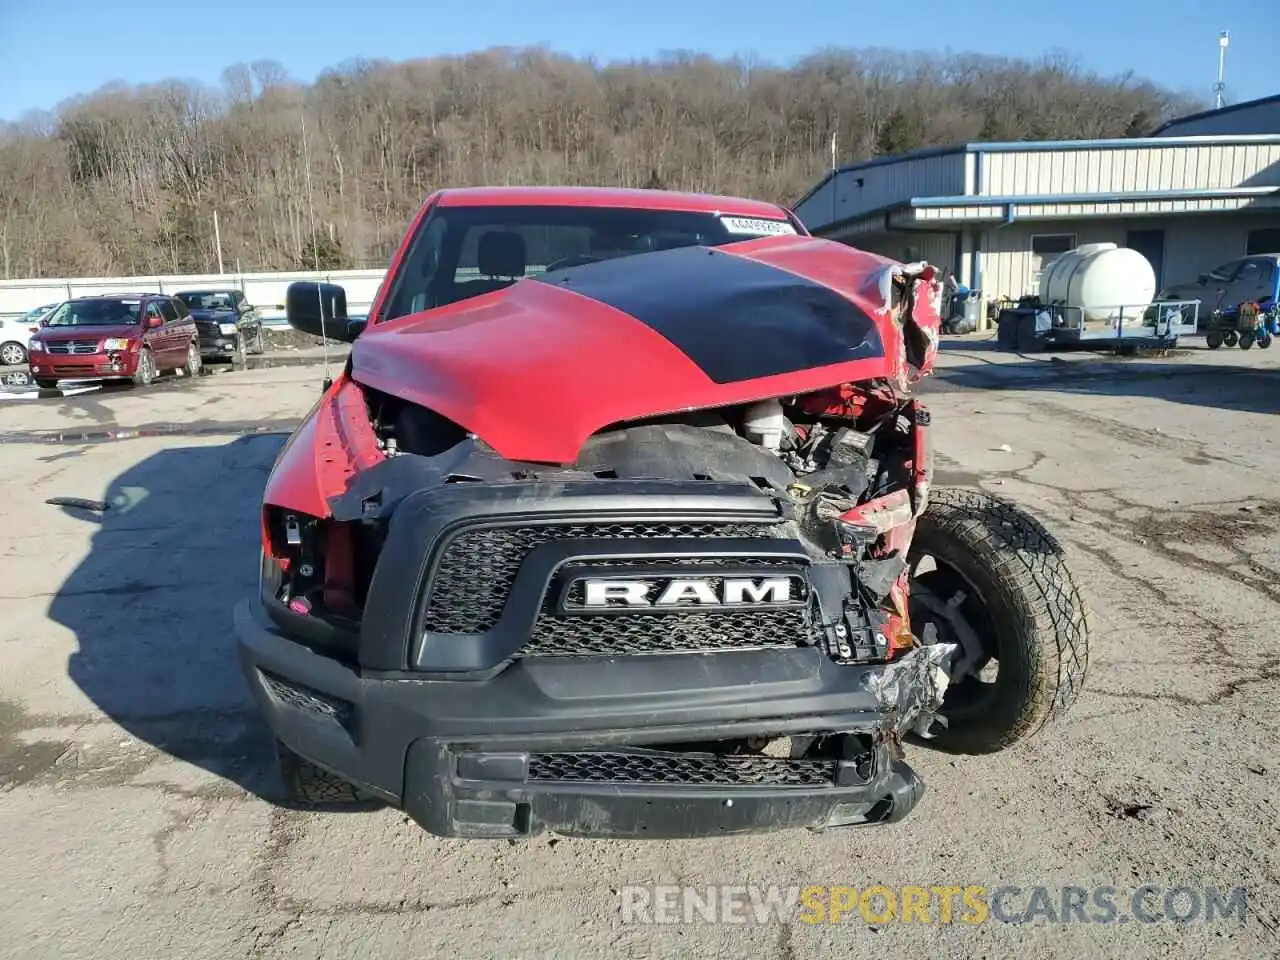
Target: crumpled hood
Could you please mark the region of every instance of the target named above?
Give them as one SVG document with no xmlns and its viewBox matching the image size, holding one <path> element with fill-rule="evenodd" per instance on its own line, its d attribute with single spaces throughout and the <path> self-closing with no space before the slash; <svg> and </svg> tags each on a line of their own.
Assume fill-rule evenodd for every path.
<svg viewBox="0 0 1280 960">
<path fill-rule="evenodd" d="M 714 407 L 815 390 L 845 382 L 884 378 L 903 385 L 928 372 L 936 344 L 938 292 L 931 267 L 895 285 L 902 264 L 831 241 L 792 236 L 763 238 L 718 248 L 688 247 L 621 258 L 524 279 L 498 292 L 370 327 L 354 342 L 351 359 L 354 380 L 429 408 L 467 428 L 507 459 L 570 464 L 591 435 L 612 424 L 691 409 Z M 904 340 L 903 311 L 895 309 L 902 290 L 915 295 L 915 317 Z"/>
</svg>

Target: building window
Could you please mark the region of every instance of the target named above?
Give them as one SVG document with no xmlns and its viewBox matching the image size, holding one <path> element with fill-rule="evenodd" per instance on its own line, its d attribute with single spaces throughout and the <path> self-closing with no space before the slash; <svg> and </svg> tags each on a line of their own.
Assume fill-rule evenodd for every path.
<svg viewBox="0 0 1280 960">
<path fill-rule="evenodd" d="M 1250 231 L 1247 236 L 1247 243 L 1246 256 L 1280 253 L 1280 229 L 1274 228 L 1265 228 Z"/>
<path fill-rule="evenodd" d="M 1061 234 L 1059 235 L 1036 235 L 1031 237 L 1031 281 L 1032 289 L 1038 288 L 1042 272 L 1060 256 L 1077 246 L 1075 234 Z"/>
</svg>

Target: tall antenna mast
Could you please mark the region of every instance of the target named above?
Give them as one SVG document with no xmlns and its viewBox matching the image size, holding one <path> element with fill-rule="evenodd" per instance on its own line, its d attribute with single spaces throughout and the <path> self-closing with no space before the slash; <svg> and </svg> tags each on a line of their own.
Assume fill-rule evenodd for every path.
<svg viewBox="0 0 1280 960">
<path fill-rule="evenodd" d="M 317 272 L 319 271 L 318 254 L 318 240 L 316 236 L 316 224 L 311 171 L 307 141 L 307 129 L 305 113 L 300 109 L 303 152 L 313 251 L 313 264 Z M 320 312 L 323 366 L 324 371 L 323 382 L 323 390 L 327 391 L 332 385 L 324 299 L 322 291 L 321 282 L 317 280 L 317 295 Z"/>
<path fill-rule="evenodd" d="M 1217 81 L 1214 86 L 1215 94 L 1215 109 L 1223 109 L 1223 96 L 1225 89 L 1224 75 L 1225 71 L 1225 57 L 1230 40 L 1229 31 L 1221 31 L 1219 38 L 1219 51 Z"/>
</svg>

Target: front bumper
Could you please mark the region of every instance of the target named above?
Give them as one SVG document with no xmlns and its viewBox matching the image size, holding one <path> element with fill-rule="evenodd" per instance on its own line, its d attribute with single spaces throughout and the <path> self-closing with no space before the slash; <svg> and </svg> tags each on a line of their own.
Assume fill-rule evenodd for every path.
<svg viewBox="0 0 1280 960">
<path fill-rule="evenodd" d="M 643 666 L 610 658 L 520 661 L 484 680 L 421 680 L 367 675 L 286 638 L 254 602 L 238 605 L 234 618 L 242 666 L 263 716 L 282 742 L 299 755 L 402 809 L 428 831 L 441 836 L 515 838 L 549 831 L 576 836 L 668 838 L 896 822 L 909 814 L 923 794 L 923 783 L 897 754 L 894 715 L 912 665 L 838 665 L 815 649 L 717 653 L 700 658 L 693 670 L 686 655 L 648 657 Z M 668 745 L 752 737 L 807 736 L 825 734 L 840 746 L 823 762 L 755 758 L 725 761 Z"/>
<path fill-rule="evenodd" d="M 384 529 L 357 623 L 338 624 L 284 607 L 273 561 L 264 562 L 263 599 L 239 605 L 234 619 L 243 669 L 263 714 L 281 742 L 303 758 L 402 808 L 428 831 L 442 836 L 521 837 L 545 831 L 599 837 L 681 837 L 892 822 L 911 812 L 924 787 L 900 757 L 899 735 L 931 715 L 941 701 L 939 646 L 910 650 L 886 663 L 867 628 L 857 639 L 849 571 L 812 556 L 789 517 L 786 498 L 758 483 L 514 476 L 515 467 L 476 455 L 465 459 L 396 457 L 354 476 L 343 496 L 330 502 L 334 523 Z M 657 604 L 651 612 L 583 611 L 578 584 L 601 576 L 703 578 L 709 584 L 744 579 L 747 571 L 802 581 L 794 599 L 721 609 Z M 762 757 L 762 746 L 790 741 L 793 753 Z M 837 620 L 847 641 L 833 646 L 829 634 Z"/>
<path fill-rule="evenodd" d="M 199 334 L 199 348 L 203 359 L 233 359 L 237 353 L 239 338 L 239 334 L 225 335 L 218 333 L 211 333 L 201 330 Z"/>
<path fill-rule="evenodd" d="M 43 379 L 81 379 L 106 380 L 131 378 L 137 370 L 137 352 L 122 352 L 117 353 L 85 355 L 51 355 L 47 353 L 36 353 L 29 356 L 28 366 L 33 376 Z"/>
</svg>

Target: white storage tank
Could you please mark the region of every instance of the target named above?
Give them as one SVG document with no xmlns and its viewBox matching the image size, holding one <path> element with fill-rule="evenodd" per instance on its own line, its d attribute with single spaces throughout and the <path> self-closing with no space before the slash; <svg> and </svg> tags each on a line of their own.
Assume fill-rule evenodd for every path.
<svg viewBox="0 0 1280 960">
<path fill-rule="evenodd" d="M 1066 307 L 1066 320 L 1076 320 L 1082 312 L 1086 322 L 1111 321 L 1118 316 L 1122 307 L 1126 321 L 1141 316 L 1143 309 L 1154 301 L 1156 290 L 1155 273 L 1149 261 L 1138 251 L 1111 243 L 1094 243 L 1079 246 L 1059 256 L 1041 275 L 1039 295 L 1041 303 Z"/>
</svg>

